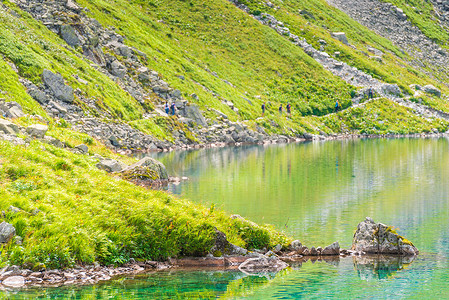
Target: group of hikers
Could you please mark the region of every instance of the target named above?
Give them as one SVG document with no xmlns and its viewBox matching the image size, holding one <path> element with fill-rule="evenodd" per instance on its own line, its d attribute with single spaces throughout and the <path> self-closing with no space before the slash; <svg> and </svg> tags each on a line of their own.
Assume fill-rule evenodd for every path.
<svg viewBox="0 0 449 300">
<path fill-rule="evenodd" d="M 372 87 L 371 86 L 368 90 L 368 99 L 370 99 L 374 98 L 374 91 Z M 337 98 L 335 106 L 335 113 L 336 113 L 341 110 L 341 106 Z M 291 117 L 291 105 L 289 102 L 286 107 L 287 112 L 287 116 Z M 264 102 L 261 107 L 262 111 L 262 117 L 265 117 L 266 103 Z M 280 104 L 279 109 L 279 114 L 282 115 L 283 111 L 283 104 Z"/>
<path fill-rule="evenodd" d="M 165 107 L 165 113 L 168 115 L 175 115 L 176 106 L 174 102 L 172 102 L 169 106 L 168 102 L 165 102 L 164 109 Z"/>
</svg>

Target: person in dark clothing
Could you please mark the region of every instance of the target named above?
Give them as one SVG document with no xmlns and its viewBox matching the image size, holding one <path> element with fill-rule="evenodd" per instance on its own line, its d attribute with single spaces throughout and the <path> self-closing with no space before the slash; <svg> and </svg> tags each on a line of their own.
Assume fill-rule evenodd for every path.
<svg viewBox="0 0 449 300">
<path fill-rule="evenodd" d="M 287 109 L 287 114 L 290 118 L 291 114 L 291 105 L 289 102 L 286 107 Z"/>
<path fill-rule="evenodd" d="M 283 109 L 282 103 L 281 105 L 280 103 L 279 111 L 280 115 L 282 115 Z"/>
<path fill-rule="evenodd" d="M 266 106 L 265 102 L 264 102 L 261 107 L 262 111 L 262 117 L 264 117 Z"/>
<path fill-rule="evenodd" d="M 175 115 L 175 110 L 176 106 L 174 102 L 173 102 L 170 107 L 171 111 L 171 115 L 175 116 L 173 115 Z"/>
<path fill-rule="evenodd" d="M 168 102 L 165 102 L 164 109 L 165 107 L 165 112 L 168 116 L 169 115 L 170 109 Z"/>
<path fill-rule="evenodd" d="M 368 98 L 371 99 L 375 96 L 374 95 L 373 89 L 371 86 L 368 91 Z"/>
<path fill-rule="evenodd" d="M 340 105 L 338 100 L 337 99 L 335 106 L 335 112 L 337 113 L 340 109 Z"/>
</svg>

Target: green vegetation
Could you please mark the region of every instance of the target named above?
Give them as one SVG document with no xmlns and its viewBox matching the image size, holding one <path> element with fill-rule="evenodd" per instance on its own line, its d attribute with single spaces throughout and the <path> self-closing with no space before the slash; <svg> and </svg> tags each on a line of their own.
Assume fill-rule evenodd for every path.
<svg viewBox="0 0 449 300">
<path fill-rule="evenodd" d="M 244 247 L 270 247 L 280 243 L 284 245 L 290 241 L 269 227 L 259 226 L 247 221 L 229 219 L 223 212 L 195 205 L 190 202 L 178 199 L 164 192 L 147 190 L 120 179 L 114 178 L 95 168 L 95 161 L 92 157 L 73 154 L 68 151 L 35 141 L 28 147 L 13 146 L 6 142 L 0 142 L 0 209 L 5 211 L 4 220 L 14 225 L 18 235 L 23 238 L 23 245 L 16 245 L 13 241 L 2 248 L 1 263 L 19 264 L 33 269 L 70 267 L 76 264 L 87 264 L 95 262 L 118 265 L 127 262 L 130 258 L 162 260 L 172 257 L 205 255 L 214 242 L 215 234 L 214 227 L 226 233 L 231 242 Z M 8 209 L 11 205 L 20 208 L 20 212 L 16 213 Z"/>
<path fill-rule="evenodd" d="M 412 113 L 410 109 L 403 107 L 398 104 L 386 99 L 379 99 L 365 104 L 362 106 L 351 108 L 345 111 L 319 118 L 314 118 L 313 121 L 318 122 L 317 126 L 323 125 L 328 128 L 323 130 L 332 133 L 343 133 L 378 134 L 407 134 L 427 132 L 432 132 L 433 129 L 437 129 L 440 132 L 446 132 L 449 128 L 449 122 L 438 119 L 433 120 L 429 120 L 419 117 Z"/>
</svg>

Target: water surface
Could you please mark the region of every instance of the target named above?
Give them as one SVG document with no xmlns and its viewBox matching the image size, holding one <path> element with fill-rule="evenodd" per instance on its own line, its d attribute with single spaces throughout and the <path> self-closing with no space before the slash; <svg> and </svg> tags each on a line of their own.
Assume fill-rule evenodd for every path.
<svg viewBox="0 0 449 300">
<path fill-rule="evenodd" d="M 235 299 L 360 298 L 384 299 L 421 298 L 449 298 L 449 240 L 449 190 L 449 143 L 447 139 L 378 139 L 372 140 L 338 141 L 268 146 L 253 146 L 166 153 L 155 156 L 167 165 L 170 175 L 187 176 L 191 180 L 167 187 L 169 191 L 208 206 L 213 204 L 231 214 L 238 214 L 259 223 L 268 223 L 309 245 L 326 246 L 337 240 L 342 247 L 349 248 L 356 225 L 368 215 L 375 220 L 394 226 L 420 249 L 422 254 L 414 261 L 392 260 L 356 260 L 349 258 L 331 262 L 306 262 L 275 275 L 256 277 L 244 275 L 237 271 L 171 271 L 135 277 L 127 277 L 94 286 L 31 290 L 10 293 L 8 297 L 16 299 L 37 296 L 41 298 L 79 298 L 100 299 L 104 298 L 123 299 L 229 298 Z"/>
</svg>

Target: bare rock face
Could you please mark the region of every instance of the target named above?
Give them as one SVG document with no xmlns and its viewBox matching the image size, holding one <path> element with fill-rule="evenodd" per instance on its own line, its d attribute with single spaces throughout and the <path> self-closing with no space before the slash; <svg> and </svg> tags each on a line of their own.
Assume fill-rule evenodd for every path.
<svg viewBox="0 0 449 300">
<path fill-rule="evenodd" d="M 353 250 L 370 254 L 381 254 L 404 255 L 415 255 L 419 254 L 418 249 L 409 241 L 395 232 L 395 230 L 390 226 L 380 223 L 375 223 L 372 218 L 367 217 L 363 222 L 359 223 L 356 233 L 354 235 L 352 249 Z"/>
</svg>

